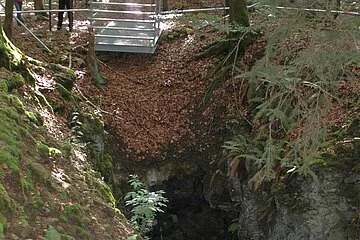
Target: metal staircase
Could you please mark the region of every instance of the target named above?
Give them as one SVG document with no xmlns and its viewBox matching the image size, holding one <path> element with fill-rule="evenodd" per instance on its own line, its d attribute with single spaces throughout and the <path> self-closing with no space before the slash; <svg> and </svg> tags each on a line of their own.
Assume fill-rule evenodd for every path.
<svg viewBox="0 0 360 240">
<path fill-rule="evenodd" d="M 124 2 L 125 0 L 89 0 L 90 8 L 90 17 L 89 15 L 90 26 L 94 31 L 95 52 L 96 51 L 129 52 L 142 53 L 154 53 L 158 39 L 161 33 L 160 26 L 160 21 L 158 17 L 161 7 L 161 0 L 132 0 L 137 2 Z"/>
</svg>

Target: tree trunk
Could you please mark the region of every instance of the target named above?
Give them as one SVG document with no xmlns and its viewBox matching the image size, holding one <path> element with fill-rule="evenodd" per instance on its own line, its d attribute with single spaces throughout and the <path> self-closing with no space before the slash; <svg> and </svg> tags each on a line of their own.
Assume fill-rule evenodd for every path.
<svg viewBox="0 0 360 240">
<path fill-rule="evenodd" d="M 44 10 L 45 8 L 44 9 L 44 4 L 43 0 L 34 0 L 34 9 L 37 10 Z M 44 13 L 35 13 L 36 15 L 47 16 L 47 13 L 43 12 Z"/>
<path fill-rule="evenodd" d="M 13 15 L 13 7 L 14 5 L 13 0 L 6 0 L 5 5 L 5 13 L 4 28 L 4 32 L 5 32 L 7 37 L 10 39 L 12 38 L 12 33 Z"/>
<path fill-rule="evenodd" d="M 169 0 L 163 0 L 162 5 L 162 10 L 164 11 L 168 11 L 169 10 L 168 1 Z"/>
<path fill-rule="evenodd" d="M 15 47 L 8 38 L 6 34 L 4 33 L 3 28 L 0 27 L 0 68 L 4 67 L 9 70 L 19 70 L 24 64 L 23 58 L 23 54 L 20 51 L 20 50 Z"/>
<path fill-rule="evenodd" d="M 88 59 L 88 67 L 90 70 L 91 76 L 97 87 L 99 87 L 104 86 L 107 82 L 107 80 L 101 75 L 99 70 L 98 68 L 98 64 L 95 53 L 94 36 L 94 34 L 93 29 L 89 28 L 89 40 Z"/>
<path fill-rule="evenodd" d="M 239 25 L 247 27 L 250 25 L 249 22 L 248 12 L 247 7 L 247 1 L 245 0 L 230 0 L 230 23 L 235 25 Z"/>
</svg>

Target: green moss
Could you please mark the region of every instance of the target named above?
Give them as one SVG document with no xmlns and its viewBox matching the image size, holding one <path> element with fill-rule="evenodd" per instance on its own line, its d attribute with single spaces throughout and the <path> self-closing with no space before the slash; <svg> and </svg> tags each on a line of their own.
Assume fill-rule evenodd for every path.
<svg viewBox="0 0 360 240">
<path fill-rule="evenodd" d="M 0 81 L 0 91 L 4 92 L 8 92 L 9 91 L 7 81 L 1 80 Z"/>
<path fill-rule="evenodd" d="M 0 212 L 4 213 L 5 212 L 13 209 L 11 202 L 11 200 L 5 188 L 1 183 L 0 186 Z"/>
<path fill-rule="evenodd" d="M 112 157 L 108 154 L 103 151 L 101 151 L 101 152 L 95 155 L 93 160 L 94 162 L 95 169 L 100 172 L 102 176 L 106 181 L 110 179 L 112 179 L 111 178 L 113 174 L 113 168 Z"/>
<path fill-rule="evenodd" d="M 36 111 L 35 113 L 30 111 L 25 111 L 25 114 L 29 120 L 39 126 L 41 126 L 43 123 L 41 116 Z"/>
<path fill-rule="evenodd" d="M 38 152 L 41 157 L 58 157 L 62 156 L 62 152 L 59 149 L 47 146 L 47 145 L 40 142 L 40 143 L 37 144 L 37 148 Z"/>
<path fill-rule="evenodd" d="M 20 168 L 19 165 L 19 161 L 18 157 L 13 156 L 10 152 L 2 150 L 0 150 L 0 164 L 2 164 L 6 166 L 10 169 L 15 172 L 19 172 Z"/>
<path fill-rule="evenodd" d="M 77 240 L 75 238 L 69 235 L 63 234 L 61 236 L 61 240 Z"/>
<path fill-rule="evenodd" d="M 24 78 L 21 75 L 17 73 L 13 73 L 12 77 L 11 78 L 8 82 L 8 91 L 22 87 L 25 83 L 25 82 Z"/>
<path fill-rule="evenodd" d="M 7 220 L 0 212 L 0 240 L 3 240 L 4 238 L 4 237 L 6 230 L 7 224 Z"/>
<path fill-rule="evenodd" d="M 93 186 L 99 194 L 102 197 L 105 202 L 111 203 L 114 208 L 116 207 L 116 201 L 109 186 L 102 181 L 98 180 L 95 180 L 94 183 L 95 186 Z"/>
<path fill-rule="evenodd" d="M 49 147 L 49 156 L 52 157 L 60 157 L 62 156 L 62 152 L 58 149 L 57 148 Z"/>
<path fill-rule="evenodd" d="M 30 174 L 25 174 L 27 175 L 20 175 L 20 186 L 23 193 L 25 195 L 32 193 L 35 189 L 34 188 L 33 182 L 30 176 Z"/>
<path fill-rule="evenodd" d="M 20 98 L 14 95 L 9 95 L 8 98 L 9 104 L 14 107 L 15 107 L 16 110 L 20 113 L 24 113 L 24 107 L 25 107 L 23 102 L 19 99 Z"/>
<path fill-rule="evenodd" d="M 35 217 L 38 216 L 39 212 L 41 212 L 41 211 L 45 205 L 40 195 L 36 193 L 34 194 L 35 196 L 30 198 L 24 206 L 27 216 Z"/>
<path fill-rule="evenodd" d="M 49 157 L 49 147 L 46 145 L 42 143 L 38 143 L 37 146 L 37 150 L 40 157 Z"/>
<path fill-rule="evenodd" d="M 12 231 L 21 239 L 26 239 L 30 233 L 31 232 L 31 228 L 28 222 L 27 218 L 23 209 L 21 208 L 19 208 L 18 212 L 14 218 L 15 220 L 13 223 L 12 227 Z"/>
<path fill-rule="evenodd" d="M 23 77 L 19 74 L 18 73 L 9 71 L 3 68 L 1 68 L 0 71 L 1 76 L 0 83 L 0 90 L 4 92 L 9 92 L 15 89 L 22 87 L 25 83 L 25 81 Z"/>
<path fill-rule="evenodd" d="M 86 230 L 82 227 L 77 227 L 76 229 L 76 233 L 79 238 L 82 239 L 90 239 L 92 235 Z"/>
<path fill-rule="evenodd" d="M 63 217 L 63 218 L 65 221 L 80 227 L 85 227 L 89 224 L 90 220 L 85 216 L 85 212 L 82 206 L 78 204 L 75 204 L 71 205 L 67 205 L 64 210 Z"/>
<path fill-rule="evenodd" d="M 13 98 L 9 98 L 3 95 L 0 95 L 0 144 L 0 163 L 9 168 L 15 172 L 19 172 L 20 158 L 20 151 L 24 145 L 22 141 L 22 128 L 18 111 L 13 107 L 8 107 L 9 99 L 15 99 Z"/>
<path fill-rule="evenodd" d="M 69 91 L 71 91 L 76 79 L 76 75 L 74 71 L 73 70 L 62 66 L 58 64 L 51 64 L 49 65 L 55 72 L 56 70 L 56 73 L 54 77 L 55 81 L 60 84 Z"/>
<path fill-rule="evenodd" d="M 57 84 L 57 89 L 60 94 L 65 100 L 74 101 L 75 98 L 74 97 L 73 93 L 67 89 L 62 85 L 61 84 Z"/>
<path fill-rule="evenodd" d="M 102 117 L 94 113 L 95 114 L 83 114 L 80 116 L 80 120 L 82 123 L 80 130 L 84 135 L 83 138 L 84 141 L 96 142 L 97 139 L 104 134 L 104 122 Z"/>
<path fill-rule="evenodd" d="M 51 174 L 44 166 L 40 164 L 35 162 L 31 162 L 29 165 L 30 170 L 31 174 L 32 177 L 33 175 L 33 178 L 44 183 L 46 183 L 50 180 L 51 176 Z"/>
<path fill-rule="evenodd" d="M 69 157 L 71 154 L 72 149 L 71 145 L 65 142 L 61 141 L 58 142 L 58 143 L 61 153 L 63 153 L 64 157 Z"/>
</svg>

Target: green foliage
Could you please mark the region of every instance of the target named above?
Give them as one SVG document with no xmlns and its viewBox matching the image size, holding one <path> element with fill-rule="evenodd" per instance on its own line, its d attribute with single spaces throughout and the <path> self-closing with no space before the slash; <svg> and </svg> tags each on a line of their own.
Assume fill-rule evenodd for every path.
<svg viewBox="0 0 360 240">
<path fill-rule="evenodd" d="M 4 238 L 5 233 L 7 224 L 7 220 L 1 213 L 0 215 L 0 240 L 3 240 Z"/>
<path fill-rule="evenodd" d="M 78 204 L 74 204 L 70 205 L 67 205 L 64 210 L 63 217 L 63 218 L 66 222 L 70 222 L 75 225 L 82 227 L 86 227 L 85 226 L 89 221 L 90 220 L 85 217 L 85 213 L 84 210 L 82 206 Z"/>
<path fill-rule="evenodd" d="M 139 231 L 143 235 L 150 231 L 152 229 L 152 225 L 157 213 L 162 212 L 166 205 L 165 203 L 169 201 L 164 196 L 165 192 L 161 190 L 154 192 L 149 191 L 143 183 L 139 179 L 137 175 L 130 175 L 130 178 L 129 182 L 134 191 L 127 193 L 124 199 L 126 200 L 126 205 L 132 207 L 131 211 L 133 215 L 131 218 L 131 223 L 135 229 Z"/>
<path fill-rule="evenodd" d="M 58 231 L 51 225 L 50 224 L 47 231 L 46 240 L 60 240 L 61 238 L 61 237 Z"/>
<path fill-rule="evenodd" d="M 12 209 L 12 205 L 11 200 L 4 186 L 0 183 L 0 210 L 1 212 L 5 212 Z"/>
<path fill-rule="evenodd" d="M 360 56 L 356 50 L 360 33 L 352 30 L 356 28 L 356 21 L 352 18 L 343 21 L 342 25 L 335 25 L 330 29 L 324 29 L 321 22 L 314 26 L 310 20 L 290 17 L 280 23 L 276 22 L 277 26 L 274 30 L 266 35 L 267 43 L 264 55 L 249 71 L 238 72 L 234 78 L 240 85 L 247 84 L 249 90 L 247 96 L 252 109 L 251 120 L 253 127 L 251 138 L 237 137 L 225 143 L 224 147 L 230 160 L 234 161 L 241 157 L 256 164 L 257 170 L 252 179 L 257 183 L 274 180 L 276 176 L 276 167 L 315 177 L 310 168 L 313 159 L 317 158 L 327 137 L 326 117 L 334 103 L 342 104 L 347 103 L 337 97 L 337 91 L 339 83 L 352 80 L 352 73 L 348 70 L 356 63 L 360 62 Z M 258 143 L 258 138 L 262 138 L 262 143 Z M 234 62 L 234 69 L 237 70 Z"/>
<path fill-rule="evenodd" d="M 81 227 L 76 227 L 76 232 L 77 236 L 81 239 L 91 239 L 91 235 L 92 236 L 85 228 Z"/>
</svg>

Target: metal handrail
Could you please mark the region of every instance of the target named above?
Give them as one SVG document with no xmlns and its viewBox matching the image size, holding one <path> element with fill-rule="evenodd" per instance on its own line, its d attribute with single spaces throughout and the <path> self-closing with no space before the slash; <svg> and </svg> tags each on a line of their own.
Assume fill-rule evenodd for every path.
<svg viewBox="0 0 360 240">
<path fill-rule="evenodd" d="M 93 9 L 90 9 L 89 12 L 93 12 L 106 13 L 119 13 L 124 14 L 141 15 L 155 15 L 155 12 L 151 12 L 135 11 L 125 11 L 119 10 L 121 11 L 115 10 L 109 10 L 95 9 L 97 10 Z"/>
<path fill-rule="evenodd" d="M 112 5 L 119 6 L 136 7 L 153 7 L 156 5 L 152 4 L 147 4 L 131 3 L 123 3 L 107 2 L 91 2 L 88 4 L 95 5 Z"/>
<path fill-rule="evenodd" d="M 153 40 L 153 37 L 145 37 L 131 36 L 115 35 L 110 35 L 100 34 L 96 34 L 95 36 L 107 38 L 125 39 L 129 39 L 144 40 Z"/>
<path fill-rule="evenodd" d="M 89 17 L 88 20 L 95 21 L 106 21 L 123 22 L 134 22 L 151 23 L 155 23 L 156 20 L 139 19 L 121 19 L 105 18 L 97 18 Z"/>
</svg>

